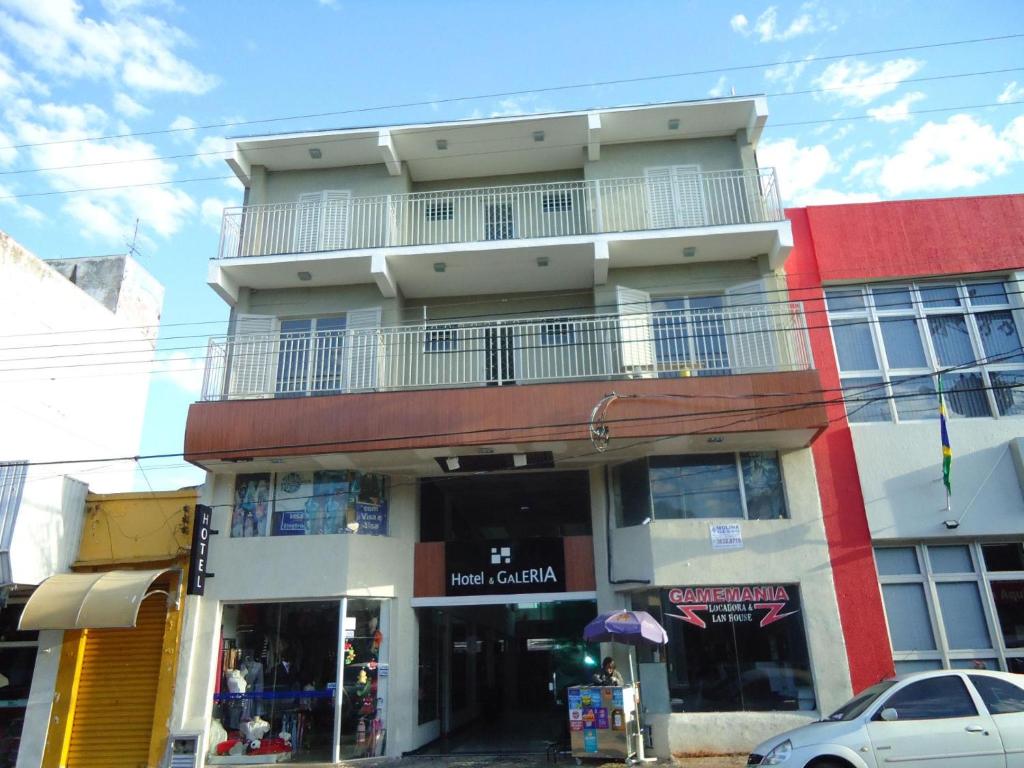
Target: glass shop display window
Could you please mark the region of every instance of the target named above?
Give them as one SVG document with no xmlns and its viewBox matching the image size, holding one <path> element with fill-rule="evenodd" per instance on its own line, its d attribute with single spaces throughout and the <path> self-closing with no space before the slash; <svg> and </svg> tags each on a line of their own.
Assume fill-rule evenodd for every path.
<svg viewBox="0 0 1024 768">
<path fill-rule="evenodd" d="M 677 587 L 646 594 L 645 607 L 658 615 L 669 636 L 669 642 L 664 651 L 672 710 L 676 712 L 815 710 L 816 703 L 798 587 L 789 583 L 708 587 Z"/>
<path fill-rule="evenodd" d="M 313 472 L 251 473 L 236 476 L 230 531 L 232 538 L 247 537 L 338 534 L 388 535 L 389 510 L 387 480 L 385 476 L 349 470 L 324 470 Z"/>
<path fill-rule="evenodd" d="M 328 762 L 333 759 L 339 642 L 339 601 L 224 605 L 220 662 L 208 743 L 210 763 L 252 763 L 256 754 L 273 763 L 286 758 Z"/>
</svg>

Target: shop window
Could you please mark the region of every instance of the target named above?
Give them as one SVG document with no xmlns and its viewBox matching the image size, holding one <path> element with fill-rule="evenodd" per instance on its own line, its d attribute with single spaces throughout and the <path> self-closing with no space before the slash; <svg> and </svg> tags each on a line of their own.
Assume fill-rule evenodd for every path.
<svg viewBox="0 0 1024 768">
<path fill-rule="evenodd" d="M 977 716 L 977 711 L 965 684 L 958 676 L 948 675 L 921 680 L 910 684 L 896 692 L 883 703 L 883 708 L 892 708 L 896 710 L 900 721 L 913 720 L 926 720 Z"/>
<path fill-rule="evenodd" d="M 1024 414 L 1024 393 L 1014 388 L 1024 376 L 1024 355 L 1021 351 L 1021 334 L 1003 282 L 960 281 L 946 284 L 911 284 L 844 287 L 826 290 L 826 300 L 850 422 L 932 419 L 937 417 L 936 373 L 953 366 L 965 369 L 943 374 L 943 385 L 949 417 L 975 418 Z"/>
<path fill-rule="evenodd" d="M 330 601 L 225 605 L 223 609 L 219 674 L 214 693 L 213 720 L 209 735 L 213 754 L 207 761 L 212 764 L 247 764 L 295 759 L 322 762 L 380 755 L 383 749 L 386 697 L 387 645 L 382 613 L 384 601 L 365 599 Z M 339 621 L 343 604 L 346 608 L 343 639 L 339 645 Z M 338 669 L 343 671 L 342 685 L 338 686 Z"/>
<path fill-rule="evenodd" d="M 798 587 L 793 584 L 719 587 L 679 587 L 660 592 L 662 623 L 670 636 L 666 652 L 672 711 L 755 711 L 814 710 L 816 703 Z"/>
<path fill-rule="evenodd" d="M 897 673 L 939 668 L 1004 670 L 1024 673 L 1024 547 L 1020 542 L 983 544 L 976 543 L 924 545 L 877 548 L 875 555 Z"/>
<path fill-rule="evenodd" d="M 4 677 L 5 684 L 0 693 L 0 765 L 14 767 L 17 758 L 22 729 L 28 701 L 37 653 L 38 633 L 33 631 L 20 632 L 16 630 L 25 603 L 19 601 L 9 603 L 0 610 L 0 675 Z"/>
<path fill-rule="evenodd" d="M 881 588 L 889 625 L 891 642 L 894 651 L 931 650 L 936 648 L 923 587 L 919 584 L 886 584 Z"/>
<path fill-rule="evenodd" d="M 991 581 L 992 594 L 1005 647 L 1015 649 L 1024 648 L 1024 581 L 1000 581 Z"/>
<path fill-rule="evenodd" d="M 315 472 L 256 473 L 236 476 L 231 528 L 231 537 L 337 534 L 388 535 L 388 506 L 387 481 L 384 476 L 348 470 L 323 470 Z"/>
<path fill-rule="evenodd" d="M 337 690 L 339 602 L 308 602 L 304 603 L 231 605 L 223 606 L 220 675 L 215 689 L 211 746 L 217 756 L 208 759 L 213 763 L 253 762 L 252 754 L 264 755 L 269 763 L 284 755 L 298 755 L 327 762 L 333 759 L 335 700 Z M 254 751 L 250 744 L 258 739 L 260 746 Z"/>
<path fill-rule="evenodd" d="M 777 454 L 772 452 L 748 452 L 737 454 L 654 456 L 616 468 L 615 473 L 619 518 L 624 526 L 641 524 L 646 520 L 735 518 L 758 519 L 777 519 L 787 517 L 780 462 Z"/>
</svg>

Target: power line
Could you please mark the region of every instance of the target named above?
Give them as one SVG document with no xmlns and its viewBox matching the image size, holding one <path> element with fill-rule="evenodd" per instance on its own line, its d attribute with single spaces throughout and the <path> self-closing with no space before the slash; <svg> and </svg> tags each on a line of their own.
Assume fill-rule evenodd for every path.
<svg viewBox="0 0 1024 768">
<path fill-rule="evenodd" d="M 113 185 L 100 187 L 80 188 L 0 195 L 0 200 L 17 199 L 135 188 L 197 182 L 220 181 L 237 178 L 233 176 L 202 177 L 132 184 Z M 999 108 L 1024 104 L 1024 99 L 1010 101 L 917 110 L 907 110 L 906 115 L 932 114 L 946 112 L 976 110 L 986 108 Z M 875 119 L 871 113 L 834 118 L 773 124 L 775 128 Z M 514 153 L 527 151 L 520 147 L 479 152 L 459 153 L 459 159 Z M 529 150 L 541 152 L 579 146 L 579 141 L 564 144 L 546 144 Z M 648 139 L 664 138 L 660 135 L 647 137 L 635 137 L 629 140 L 603 142 L 603 146 L 634 143 Z M 407 161 L 443 159 L 431 155 L 427 156 L 402 158 Z M 691 134 L 696 137 L 702 134 Z"/>
<path fill-rule="evenodd" d="M 150 130 L 2 146 L 0 149 L 19 149 L 52 145 L 167 134 L 307 119 L 316 119 L 370 112 L 409 108 L 487 99 L 504 98 L 587 88 L 601 87 L 758 69 L 805 63 L 830 61 L 851 57 L 898 53 L 1008 40 L 1024 37 L 1024 32 L 1001 35 L 855 52 L 817 56 L 809 60 L 805 58 L 787 59 L 765 63 L 731 66 L 664 74 L 614 79 L 472 95 L 468 95 L 304 114 L 240 121 L 228 121 L 187 127 Z M 566 110 L 554 112 L 537 113 L 533 116 L 560 114 Z M 448 122 L 472 122 L 468 120 Z"/>
<path fill-rule="evenodd" d="M 592 313 L 536 318 L 526 322 L 536 326 L 570 324 L 600 318 L 605 319 L 612 325 L 645 316 L 652 318 L 646 323 L 655 336 L 631 337 L 624 342 L 586 342 L 544 343 L 543 338 L 552 334 L 542 327 L 513 334 L 513 347 L 517 352 L 538 349 L 601 346 L 616 343 L 657 343 L 694 337 L 713 347 L 715 339 L 780 332 L 791 332 L 830 329 L 838 322 L 843 326 L 883 324 L 896 319 L 909 319 L 907 315 L 885 315 L 853 319 L 843 318 L 820 325 L 807 324 L 806 317 L 813 315 L 833 315 L 837 310 L 800 308 L 804 323 L 778 328 L 754 328 L 743 330 L 724 330 L 736 322 L 772 322 L 775 318 L 791 319 L 796 316 L 790 311 L 752 315 L 742 313 L 753 308 L 802 303 L 797 301 L 779 300 L 738 304 L 724 304 L 721 308 L 666 310 L 680 313 L 662 318 L 648 310 L 635 314 L 601 315 Z M 423 343 L 415 346 L 425 354 L 460 354 L 489 351 L 485 337 L 488 329 L 502 326 L 483 322 L 463 328 L 450 317 L 429 322 L 422 326 L 410 325 L 405 333 L 424 333 Z M 284 331 L 274 339 L 261 338 L 255 351 L 233 351 L 232 360 L 307 354 L 342 355 L 346 339 L 362 339 L 365 332 L 341 330 L 327 334 L 310 333 L 292 338 Z M 152 350 L 97 350 L 15 358 L 0 357 L 0 366 L 16 362 L 47 361 L 75 358 L 91 358 L 114 355 L 154 355 L 152 358 L 0 368 L 0 374 L 114 365 L 148 365 L 152 363 L 171 362 L 173 358 L 158 358 Z M 472 341 L 485 341 L 485 346 L 468 346 L 457 336 L 451 341 L 458 345 L 455 349 L 427 350 L 427 333 L 469 334 Z M 1003 305 L 956 306 L 958 316 L 974 315 L 1013 311 L 1010 303 Z M 596 305 L 590 309 L 609 307 L 620 309 L 641 304 L 646 308 L 657 300 Z M 163 348 L 160 353 L 169 353 L 208 349 L 208 344 Z M 376 355 L 378 359 L 408 359 L 410 351 L 399 349 L 395 351 Z M 932 298 L 910 299 L 907 303 L 913 306 L 928 306 L 937 300 Z M 209 361 L 215 357 L 208 355 L 186 356 L 189 362 Z M 318 340 L 337 341 L 339 346 L 315 347 Z M 540 344 L 520 343 L 522 339 L 541 338 Z M 1023 295 L 1024 291 L 1003 290 L 1006 296 Z M 557 313 L 579 309 L 567 307 L 545 311 Z M 82 342 L 63 346 L 94 345 L 102 342 Z M 0 348 L 0 353 L 17 349 L 30 349 L 34 347 Z M 586 335 L 590 329 L 583 328 L 572 332 Z M 739 317 L 729 316 L 729 311 L 740 311 Z M 245 336 L 240 336 L 238 343 L 245 343 Z"/>
<path fill-rule="evenodd" d="M 0 171 L 0 176 L 59 171 L 116 165 L 211 157 L 230 157 L 235 149 L 229 149 L 102 161 L 33 168 L 26 168 Z M 1024 71 L 1024 67 L 1005 68 L 927 76 L 897 80 L 871 83 L 869 87 L 890 86 L 899 86 L 919 83 Z M 275 149 L 314 146 L 334 145 L 351 142 L 365 141 L 365 137 L 359 136 L 293 140 L 280 140 L 275 145 Z M 767 98 L 782 98 L 826 93 L 855 91 L 869 85 L 844 85 L 793 91 L 779 91 L 762 94 Z M 459 146 L 492 143 L 493 138 L 478 139 L 460 139 Z M 403 135 L 437 131 L 436 125 L 404 131 Z M 502 140 L 532 139 L 533 131 L 519 135 L 506 135 Z M 402 157 L 403 160 L 417 160 L 432 159 L 434 156 L 418 157 Z M 611 145 L 619 142 L 606 142 Z"/>
<path fill-rule="evenodd" d="M 502 427 L 486 427 L 470 430 L 398 435 L 350 440 L 342 438 L 326 441 L 303 443 L 294 443 L 192 452 L 188 454 L 191 458 L 218 457 L 225 453 L 278 451 L 305 448 L 327 448 L 341 445 L 360 446 L 406 441 L 503 433 L 534 432 L 541 429 L 560 429 L 589 426 L 589 418 L 584 421 Z M 704 419 L 718 416 L 771 410 L 775 406 L 757 406 L 746 408 L 735 408 L 674 416 L 659 415 L 605 420 L 609 423 L 661 421 L 670 422 L 682 419 Z M 185 452 L 168 452 L 145 455 L 80 459 L 36 461 L 29 462 L 29 466 L 64 465 L 174 458 L 185 457 Z M 931 372 L 914 375 L 901 380 L 901 385 L 908 381 L 942 375 L 983 364 L 986 359 L 990 365 L 995 358 L 1018 355 L 1023 349 L 1019 346 L 1014 350 Z M 768 397 L 791 397 L 807 394 L 817 394 L 826 390 L 812 390 L 805 392 L 754 393 L 749 397 L 735 397 L 744 400 Z M 838 399 L 806 401 L 789 407 L 807 408 L 845 403 L 848 399 L 841 395 Z M 886 395 L 880 399 L 921 398 L 922 393 L 911 393 Z M 989 387 L 960 388 L 957 392 L 986 391 Z M 995 388 L 1001 390 L 1015 390 L 1024 386 L 1022 384 Z M 519 440 L 540 440 L 544 437 L 519 437 Z M 695 395 L 687 399 L 697 399 L 703 396 Z"/>
</svg>

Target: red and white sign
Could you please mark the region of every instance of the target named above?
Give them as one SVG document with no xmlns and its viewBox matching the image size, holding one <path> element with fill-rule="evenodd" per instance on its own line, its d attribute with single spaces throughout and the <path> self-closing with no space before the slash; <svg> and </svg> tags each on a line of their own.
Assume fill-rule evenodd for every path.
<svg viewBox="0 0 1024 768">
<path fill-rule="evenodd" d="M 668 600 L 679 613 L 667 613 L 668 617 L 705 629 L 709 623 L 745 623 L 757 620 L 762 628 L 796 613 L 796 609 L 784 612 L 790 601 L 786 587 L 779 585 L 759 585 L 754 586 L 702 587 L 673 588 L 668 591 Z"/>
</svg>

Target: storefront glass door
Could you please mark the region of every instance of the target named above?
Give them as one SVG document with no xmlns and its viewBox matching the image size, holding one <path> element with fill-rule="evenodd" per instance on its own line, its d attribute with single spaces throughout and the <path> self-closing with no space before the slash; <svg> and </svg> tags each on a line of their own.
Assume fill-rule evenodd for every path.
<svg viewBox="0 0 1024 768">
<path fill-rule="evenodd" d="M 388 669 L 387 602 L 368 599 L 237 604 L 223 606 L 220 649 L 209 740 L 211 753 L 206 762 L 212 764 L 251 764 L 258 761 L 329 762 L 384 754 Z"/>
</svg>

